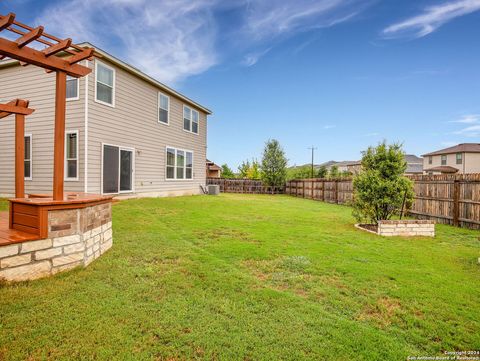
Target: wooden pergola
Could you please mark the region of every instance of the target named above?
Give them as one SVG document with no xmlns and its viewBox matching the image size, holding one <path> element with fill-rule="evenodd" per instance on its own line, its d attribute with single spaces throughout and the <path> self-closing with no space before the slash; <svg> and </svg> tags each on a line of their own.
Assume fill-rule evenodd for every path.
<svg viewBox="0 0 480 361">
<path fill-rule="evenodd" d="M 15 198 L 25 198 L 24 181 L 24 156 L 25 148 L 24 144 L 25 116 L 33 113 L 35 109 L 28 109 L 29 101 L 20 99 L 16 99 L 4 104 L 0 104 L 0 119 L 4 118 L 10 115 L 15 115 Z"/>
<path fill-rule="evenodd" d="M 92 70 L 88 67 L 77 64 L 84 59 L 92 60 L 94 49 L 90 48 L 83 48 L 73 44 L 70 38 L 60 39 L 45 32 L 43 26 L 31 27 L 15 20 L 15 14 L 11 13 L 7 15 L 0 15 L 0 59 L 7 58 L 18 60 L 22 66 L 32 65 L 44 68 L 46 72 L 56 72 L 55 119 L 54 142 L 53 191 L 53 200 L 60 201 L 64 199 L 64 171 L 66 95 L 66 79 L 67 75 L 78 78 L 88 75 Z M 24 125 L 24 116 L 33 112 L 28 106 L 28 102 L 16 99 L 15 104 L 9 103 L 0 105 L 0 117 L 12 114 L 23 119 L 15 123 L 20 127 Z M 18 136 L 22 138 L 22 146 L 24 134 L 16 132 L 16 171 L 18 171 L 18 165 L 23 163 L 23 153 L 19 153 Z M 24 177 L 19 177 L 16 172 L 16 198 L 24 198 L 23 181 Z M 13 34 L 16 39 L 12 40 L 2 36 L 2 32 L 8 33 L 11 39 Z M 43 46 L 44 50 L 38 50 L 39 45 Z M 21 171 L 23 175 L 23 165 Z M 27 110 L 31 112 L 26 114 Z"/>
</svg>

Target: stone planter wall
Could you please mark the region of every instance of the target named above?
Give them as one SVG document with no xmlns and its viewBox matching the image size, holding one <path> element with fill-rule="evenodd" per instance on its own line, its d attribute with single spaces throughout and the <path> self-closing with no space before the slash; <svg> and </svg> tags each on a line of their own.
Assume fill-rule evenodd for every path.
<svg viewBox="0 0 480 361">
<path fill-rule="evenodd" d="M 109 249 L 112 245 L 111 202 L 76 209 L 54 210 L 48 212 L 48 239 L 17 243 L 0 247 L 0 278 L 9 281 L 19 281 L 36 279 L 54 274 L 80 266 L 86 266 Z"/>
<path fill-rule="evenodd" d="M 379 221 L 377 233 L 382 236 L 422 236 L 435 237 L 435 221 L 427 220 L 386 220 L 384 221 Z"/>
</svg>

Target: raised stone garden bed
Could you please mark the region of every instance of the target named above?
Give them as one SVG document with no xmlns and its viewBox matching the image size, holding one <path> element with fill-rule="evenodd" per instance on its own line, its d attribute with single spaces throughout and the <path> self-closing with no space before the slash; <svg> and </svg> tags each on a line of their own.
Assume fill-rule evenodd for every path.
<svg viewBox="0 0 480 361">
<path fill-rule="evenodd" d="M 356 224 L 355 227 L 365 231 L 383 236 L 420 236 L 435 237 L 435 221 L 427 220 L 384 220 L 379 222 L 378 225 L 368 224 Z"/>
</svg>

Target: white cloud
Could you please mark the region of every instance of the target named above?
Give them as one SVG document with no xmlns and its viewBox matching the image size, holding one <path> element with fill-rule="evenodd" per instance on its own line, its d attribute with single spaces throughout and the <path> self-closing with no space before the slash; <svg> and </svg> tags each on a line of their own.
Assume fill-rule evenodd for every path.
<svg viewBox="0 0 480 361">
<path fill-rule="evenodd" d="M 261 57 L 262 57 L 266 54 L 271 50 L 271 48 L 267 48 L 267 49 L 261 51 L 255 52 L 250 53 L 245 56 L 242 62 L 242 65 L 247 66 L 247 67 L 255 65 Z"/>
<path fill-rule="evenodd" d="M 480 114 L 468 114 L 470 115 L 465 115 L 463 116 L 459 119 L 451 121 L 453 123 L 471 124 L 478 123 L 480 120 Z"/>
<path fill-rule="evenodd" d="M 328 129 L 332 129 L 336 127 L 337 126 L 329 124 L 324 126 L 323 125 L 323 129 L 328 130 Z"/>
<path fill-rule="evenodd" d="M 480 125 L 474 125 L 467 127 L 453 133 L 456 134 L 461 135 L 469 137 L 480 137 Z"/>
<path fill-rule="evenodd" d="M 74 36 L 74 42 L 89 41 L 107 50 L 114 49 L 115 54 L 162 81 L 170 83 L 204 71 L 216 64 L 217 60 L 214 48 L 215 36 L 215 27 L 211 14 L 212 0 L 198 0 L 194 2 L 186 0 L 165 1 L 145 0 L 73 0 L 48 7 L 42 15 L 37 19 L 37 23 L 48 24 L 48 32 L 62 36 Z"/>
<path fill-rule="evenodd" d="M 389 26 L 383 30 L 383 36 L 392 38 L 404 36 L 412 36 L 418 38 L 425 36 L 433 32 L 446 23 L 458 17 L 480 10 L 480 0 L 456 0 L 454 1 L 446 2 L 442 4 L 430 6 L 425 8 L 423 13 L 398 23 Z"/>
<path fill-rule="evenodd" d="M 298 0 L 294 1 L 274 0 L 269 1 L 257 0 L 247 0 L 247 20 L 245 26 L 245 30 L 249 36 L 258 39 L 264 39 L 273 37 L 294 31 L 300 31 L 315 28 L 329 27 L 348 20 L 356 14 L 359 6 L 358 1 L 348 0 Z"/>
<path fill-rule="evenodd" d="M 300 0 L 294 1 L 272 0 L 231 0 L 227 2 L 220 0 L 71 0 L 47 4 L 36 20 L 40 24 L 48 24 L 47 32 L 63 37 L 74 36 L 74 42 L 88 41 L 114 54 L 163 82 L 172 83 L 203 72 L 222 61 L 222 58 L 232 56 L 224 53 L 230 51 L 244 60 L 240 63 L 251 67 L 278 42 L 299 32 L 315 28 L 328 27 L 348 20 L 366 6 L 365 1 L 355 0 Z M 226 21 L 223 9 L 235 13 L 235 21 Z"/>
</svg>

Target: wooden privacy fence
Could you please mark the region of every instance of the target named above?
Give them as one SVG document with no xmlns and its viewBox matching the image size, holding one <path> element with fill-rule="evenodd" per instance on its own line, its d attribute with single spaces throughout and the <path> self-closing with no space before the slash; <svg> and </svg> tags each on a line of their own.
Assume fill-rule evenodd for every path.
<svg viewBox="0 0 480 361">
<path fill-rule="evenodd" d="M 283 186 L 279 187 L 275 187 L 265 186 L 261 180 L 239 179 L 208 178 L 207 179 L 207 185 L 219 185 L 221 193 L 239 193 L 262 194 L 283 194 L 285 187 Z"/>
<path fill-rule="evenodd" d="M 414 202 L 408 213 L 421 219 L 430 219 L 442 223 L 469 228 L 480 229 L 480 174 L 462 174 L 458 175 L 422 175 L 408 176 L 413 180 L 415 195 Z M 285 189 L 285 193 L 290 195 L 333 203 L 342 204 L 347 204 L 353 200 L 353 190 L 352 179 L 304 179 L 287 181 Z"/>
<path fill-rule="evenodd" d="M 313 179 L 291 180 L 286 183 L 285 193 L 299 197 L 314 199 L 330 203 L 343 204 L 347 204 L 353 199 L 353 190 L 352 179 Z"/>
</svg>

